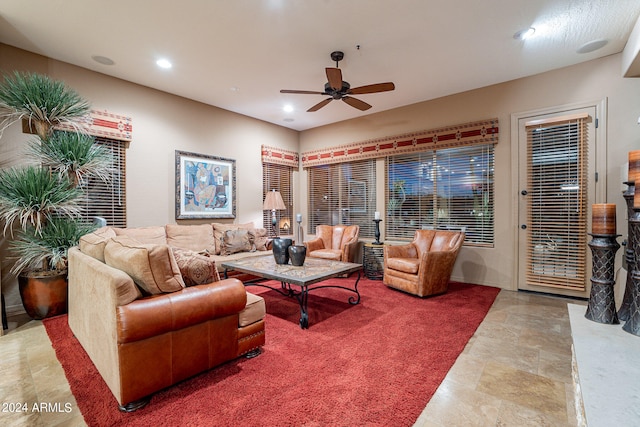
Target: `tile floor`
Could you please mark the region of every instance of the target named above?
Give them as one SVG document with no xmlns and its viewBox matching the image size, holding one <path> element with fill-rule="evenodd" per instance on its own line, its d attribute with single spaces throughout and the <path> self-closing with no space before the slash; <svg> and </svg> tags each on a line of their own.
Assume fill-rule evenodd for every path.
<svg viewBox="0 0 640 427">
<path fill-rule="evenodd" d="M 571 371 L 571 336 L 567 303 L 587 304 L 579 301 L 502 290 L 498 296 L 490 311 L 415 424 L 420 427 L 447 426 L 577 426 Z M 9 318 L 20 325 L 0 338 L 0 426 L 84 426 L 85 424 L 41 322 Z M 37 403 L 48 403 L 44 408 L 34 407 Z"/>
</svg>

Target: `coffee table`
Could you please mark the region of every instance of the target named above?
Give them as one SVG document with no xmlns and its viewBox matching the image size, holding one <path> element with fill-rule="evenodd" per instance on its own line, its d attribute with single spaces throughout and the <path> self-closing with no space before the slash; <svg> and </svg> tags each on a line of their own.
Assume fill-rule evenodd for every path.
<svg viewBox="0 0 640 427">
<path fill-rule="evenodd" d="M 289 264 L 282 265 L 276 264 L 273 255 L 266 255 L 231 261 L 226 261 L 221 264 L 226 279 L 228 270 L 233 270 L 252 275 L 265 279 L 281 281 L 281 287 L 277 288 L 257 282 L 246 282 L 244 286 L 262 286 L 276 291 L 282 295 L 296 298 L 300 306 L 301 316 L 299 322 L 301 329 L 307 329 L 309 325 L 307 306 L 309 292 L 324 288 L 338 288 L 353 292 L 357 296 L 350 296 L 348 302 L 353 305 L 360 303 L 360 295 L 357 288 L 361 275 L 362 265 L 358 264 L 307 257 L 303 266 L 293 266 Z M 331 285 L 325 285 L 313 286 L 328 279 L 354 272 L 358 273 L 353 289 L 345 286 Z M 292 285 L 298 286 L 300 290 L 293 289 Z"/>
</svg>

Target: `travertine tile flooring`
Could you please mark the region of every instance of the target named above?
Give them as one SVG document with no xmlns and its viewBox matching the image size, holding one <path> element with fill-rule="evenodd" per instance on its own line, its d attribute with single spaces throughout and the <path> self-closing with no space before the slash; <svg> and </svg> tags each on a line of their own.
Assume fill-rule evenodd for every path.
<svg viewBox="0 0 640 427">
<path fill-rule="evenodd" d="M 414 426 L 576 426 L 576 420 L 571 371 L 571 336 L 566 303 L 587 304 L 578 301 L 510 291 L 501 291 L 487 316 L 417 421 Z M 28 321 L 0 339 L 0 426 L 81 426 L 85 424 L 41 322 Z"/>
</svg>

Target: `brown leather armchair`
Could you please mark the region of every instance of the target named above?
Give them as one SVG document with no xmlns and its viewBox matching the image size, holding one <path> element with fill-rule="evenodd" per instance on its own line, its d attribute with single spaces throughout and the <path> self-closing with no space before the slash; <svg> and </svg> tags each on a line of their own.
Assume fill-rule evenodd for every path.
<svg viewBox="0 0 640 427">
<path fill-rule="evenodd" d="M 327 225 L 318 225 L 316 228 L 316 238 L 304 243 L 307 248 L 307 256 L 310 257 L 326 259 L 347 262 L 354 262 L 359 236 L 359 225 L 337 225 L 333 226 Z"/>
<path fill-rule="evenodd" d="M 384 272 L 383 283 L 388 286 L 422 297 L 441 294 L 446 292 L 453 267 L 465 236 L 464 232 L 436 230 L 416 230 L 412 243 L 405 245 L 384 245 Z"/>
</svg>

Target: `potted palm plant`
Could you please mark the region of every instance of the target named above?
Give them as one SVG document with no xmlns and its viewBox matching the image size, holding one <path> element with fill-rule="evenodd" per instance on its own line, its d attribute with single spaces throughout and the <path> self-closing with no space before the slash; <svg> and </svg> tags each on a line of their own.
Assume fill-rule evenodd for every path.
<svg viewBox="0 0 640 427">
<path fill-rule="evenodd" d="M 95 143 L 94 138 L 82 132 L 83 124 L 89 111 L 89 104 L 63 83 L 42 75 L 16 73 L 6 77 L 0 88 L 0 121 L 2 130 L 14 122 L 24 120 L 38 134 L 26 144 L 26 155 L 33 163 L 0 170 L 0 222 L 4 223 L 3 233 L 11 238 L 9 249 L 16 261 L 11 270 L 18 278 L 20 293 L 25 310 L 32 318 L 41 319 L 66 312 L 67 302 L 66 260 L 68 248 L 77 244 L 81 236 L 92 231 L 93 225 L 82 219 L 82 206 L 86 201 L 86 178 L 92 176 L 108 181 L 111 171 L 112 160 L 110 152 Z M 74 130 L 70 131 L 56 130 L 56 126 L 64 125 Z"/>
</svg>

